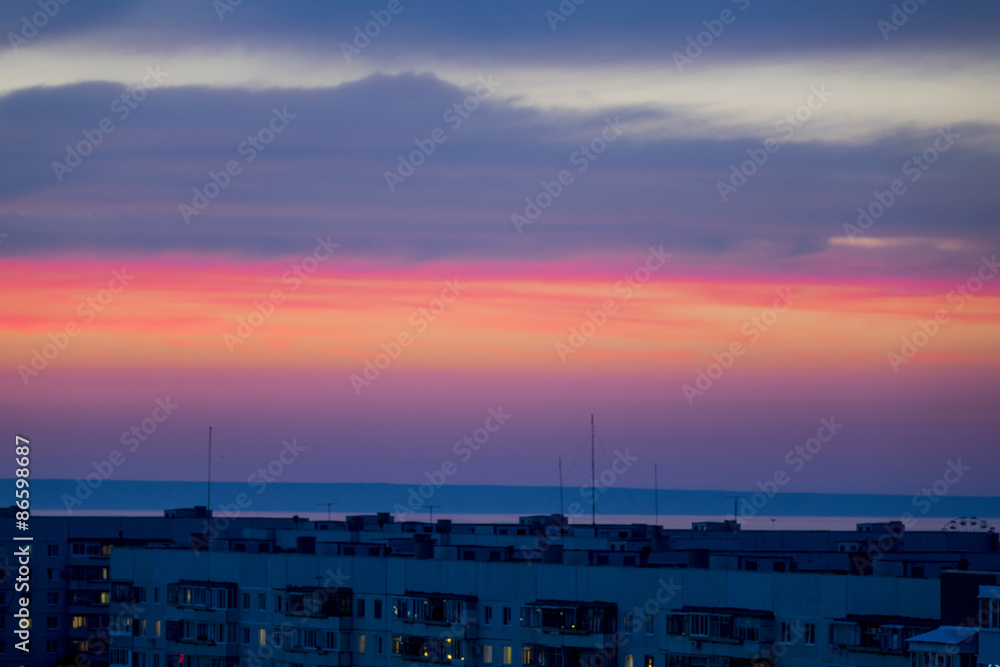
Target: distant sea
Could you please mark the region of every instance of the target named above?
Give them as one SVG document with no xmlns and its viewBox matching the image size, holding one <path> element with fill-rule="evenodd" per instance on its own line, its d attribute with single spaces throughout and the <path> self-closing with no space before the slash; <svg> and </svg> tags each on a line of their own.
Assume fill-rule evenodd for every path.
<svg viewBox="0 0 1000 667">
<path fill-rule="evenodd" d="M 661 489 L 656 495 L 652 489 L 614 487 L 597 491 L 597 523 L 655 523 L 671 528 L 687 528 L 695 521 L 718 521 L 733 517 L 735 496 L 743 530 L 795 529 L 800 530 L 853 530 L 856 523 L 895 520 L 913 516 L 911 530 L 937 531 L 957 517 L 979 517 L 1000 530 L 1000 497 L 941 496 L 932 498 L 896 495 L 802 493 L 778 493 L 768 499 L 761 492 L 673 490 Z M 559 487 L 444 484 L 440 487 L 381 483 L 264 483 L 214 482 L 211 489 L 212 507 L 216 513 L 239 511 L 240 516 L 298 516 L 311 519 L 342 519 L 345 515 L 390 512 L 399 520 L 428 520 L 432 510 L 434 519 L 445 518 L 460 522 L 516 522 L 519 516 L 560 513 L 568 514 L 571 524 L 590 524 L 591 516 L 589 489 L 565 488 L 561 506 Z M 34 479 L 32 483 L 32 510 L 38 515 L 160 515 L 166 509 L 206 505 L 206 482 L 105 480 L 94 490 L 77 480 Z"/>
</svg>

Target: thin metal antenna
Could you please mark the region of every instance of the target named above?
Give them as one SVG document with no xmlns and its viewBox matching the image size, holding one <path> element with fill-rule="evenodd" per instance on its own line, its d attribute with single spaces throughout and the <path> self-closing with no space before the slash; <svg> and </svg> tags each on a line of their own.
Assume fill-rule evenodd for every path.
<svg viewBox="0 0 1000 667">
<path fill-rule="evenodd" d="M 212 426 L 209 427 L 208 448 L 208 468 L 207 491 L 207 502 L 206 506 L 207 514 L 210 519 L 211 511 L 211 474 L 212 452 Z"/>
<path fill-rule="evenodd" d="M 658 526 L 658 486 L 657 469 L 657 465 L 658 464 L 654 463 L 654 507 L 655 519 L 654 523 Z"/>
<path fill-rule="evenodd" d="M 427 510 L 428 508 L 429 514 L 429 522 L 433 524 L 433 508 L 436 507 L 442 507 L 439 505 L 433 505 L 430 504 L 426 505 Z"/>
<path fill-rule="evenodd" d="M 591 453 L 592 475 L 592 526 L 596 534 L 596 504 L 597 500 L 596 493 L 596 478 L 595 469 L 594 446 L 595 435 L 594 426 L 594 417 L 591 413 Z"/>
<path fill-rule="evenodd" d="M 558 461 L 559 461 L 559 486 L 560 508 L 560 516 L 563 517 L 565 516 L 564 510 L 563 497 L 563 482 L 562 469 L 561 456 Z"/>
<path fill-rule="evenodd" d="M 738 501 L 740 497 L 738 496 L 734 496 L 730 497 L 733 498 L 734 502 L 734 522 L 738 522 Z"/>
<path fill-rule="evenodd" d="M 326 506 L 328 510 L 328 520 L 332 520 L 331 509 L 331 505 L 334 504 L 339 504 L 336 502 L 320 502 L 322 503 L 317 503 L 318 506 Z"/>
</svg>

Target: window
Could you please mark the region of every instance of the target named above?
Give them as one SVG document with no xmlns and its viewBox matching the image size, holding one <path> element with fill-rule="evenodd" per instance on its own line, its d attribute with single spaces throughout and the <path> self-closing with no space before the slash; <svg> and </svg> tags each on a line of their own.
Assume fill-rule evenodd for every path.
<svg viewBox="0 0 1000 667">
<path fill-rule="evenodd" d="M 786 563 L 783 561 L 775 561 L 773 564 L 773 572 L 786 572 Z"/>
<path fill-rule="evenodd" d="M 54 640 L 46 640 L 46 653 L 58 653 L 58 641 Z"/>
<path fill-rule="evenodd" d="M 376 653 L 380 656 L 383 652 L 383 637 L 380 635 L 376 635 Z"/>
<path fill-rule="evenodd" d="M 624 667 L 634 667 L 633 658 L 633 654 L 625 654 L 623 663 Z"/>
<path fill-rule="evenodd" d="M 526 644 L 522 646 L 522 656 L 521 665 L 532 665 L 532 655 L 531 646 Z"/>
<path fill-rule="evenodd" d="M 654 667 L 654 657 L 647 654 L 644 658 L 644 667 Z"/>
<path fill-rule="evenodd" d="M 783 621 L 780 625 L 780 631 L 779 640 L 781 643 L 788 644 L 792 643 L 792 623 Z"/>
<path fill-rule="evenodd" d="M 160 637 L 161 635 L 161 620 L 155 620 L 154 623 L 154 636 L 156 637 Z"/>
<path fill-rule="evenodd" d="M 830 643 L 841 646 L 855 646 L 859 644 L 859 628 L 857 624 L 846 622 L 834 622 L 830 627 Z"/>
<path fill-rule="evenodd" d="M 750 571 L 758 571 L 758 565 L 756 561 L 749 561 L 749 560 L 745 562 L 745 570 Z"/>
<path fill-rule="evenodd" d="M 59 618 L 55 616 L 51 616 L 46 618 L 46 629 L 54 629 L 58 628 L 58 622 Z"/>
<path fill-rule="evenodd" d="M 365 653 L 366 639 L 365 634 L 358 635 L 358 653 Z"/>
<path fill-rule="evenodd" d="M 646 614 L 644 618 L 646 633 L 647 636 L 653 636 L 655 633 L 655 615 L 650 614 Z"/>
<path fill-rule="evenodd" d="M 247 611 L 250 607 L 250 593 L 243 593 L 242 599 L 243 601 L 242 607 Z"/>
<path fill-rule="evenodd" d="M 484 664 L 492 664 L 493 660 L 493 645 L 487 644 L 482 647 L 482 660 Z"/>
<path fill-rule="evenodd" d="M 381 599 L 375 599 L 373 607 L 373 615 L 375 619 L 382 619 L 383 603 Z"/>
<path fill-rule="evenodd" d="M 266 644 L 266 629 L 261 627 L 258 631 L 258 645 L 263 646 Z"/>
<path fill-rule="evenodd" d="M 623 619 L 623 629 L 626 634 L 632 634 L 635 632 L 634 621 L 634 616 L 632 612 L 625 612 Z"/>
<path fill-rule="evenodd" d="M 505 606 L 502 612 L 502 622 L 503 626 L 509 626 L 511 622 L 512 614 L 511 607 Z M 510 664 L 509 663 L 504 664 Z"/>
<path fill-rule="evenodd" d="M 693 637 L 709 637 L 709 614 L 691 614 L 690 619 L 690 635 Z"/>
<path fill-rule="evenodd" d="M 364 598 L 357 598 L 357 614 L 356 612 L 357 617 L 362 618 L 365 616 L 365 602 Z"/>
<path fill-rule="evenodd" d="M 814 623 L 807 623 L 804 627 L 804 644 L 809 645 L 815 645 L 815 629 L 816 627 Z"/>
<path fill-rule="evenodd" d="M 113 648 L 110 652 L 110 663 L 118 665 L 129 665 L 129 657 L 127 649 L 119 649 Z"/>
<path fill-rule="evenodd" d="M 48 557 L 57 557 L 59 554 L 59 545 L 48 545 L 47 550 L 48 548 Z"/>
<path fill-rule="evenodd" d="M 47 604 L 51 605 L 55 605 L 59 604 L 59 592 L 47 592 Z"/>
<path fill-rule="evenodd" d="M 512 664 L 512 647 L 509 645 L 504 645 L 502 649 L 502 661 L 504 665 L 508 665 Z"/>
<path fill-rule="evenodd" d="M 50 568 L 51 569 L 47 569 L 47 581 L 53 581 L 58 579 L 58 571 Z"/>
<path fill-rule="evenodd" d="M 249 644 L 250 642 L 250 635 L 251 635 L 249 627 L 244 627 L 243 630 L 243 643 L 245 644 Z"/>
<path fill-rule="evenodd" d="M 262 611 L 266 610 L 266 593 L 258 593 L 258 605 L 260 610 Z"/>
</svg>

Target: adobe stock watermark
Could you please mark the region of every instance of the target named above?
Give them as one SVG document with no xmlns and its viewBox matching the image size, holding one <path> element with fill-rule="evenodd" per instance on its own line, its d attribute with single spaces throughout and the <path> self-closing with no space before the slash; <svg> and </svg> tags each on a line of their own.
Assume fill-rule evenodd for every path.
<svg viewBox="0 0 1000 667">
<path fill-rule="evenodd" d="M 893 4 L 888 20 L 884 19 L 880 19 L 876 22 L 876 26 L 879 30 L 883 37 L 884 41 L 888 42 L 890 34 L 897 32 L 905 25 L 912 16 L 916 14 L 921 7 L 926 4 L 927 0 L 905 0 L 899 4 Z"/>
<path fill-rule="evenodd" d="M 230 502 L 218 503 L 218 512 L 212 511 L 211 523 L 207 520 L 203 521 L 203 529 L 201 535 L 190 535 L 189 544 L 196 553 L 208 548 L 208 541 L 216 538 L 231 525 L 232 521 L 240 517 L 244 511 L 251 507 L 256 497 L 264 493 L 270 484 L 274 483 L 286 472 L 287 468 L 294 464 L 307 448 L 297 444 L 296 438 L 284 440 L 278 454 L 269 462 L 247 477 L 247 487 L 255 492 L 252 497 L 248 491 L 239 491 Z"/>
<path fill-rule="evenodd" d="M 245 659 L 238 663 L 247 667 L 265 667 L 274 664 L 275 651 L 283 652 L 289 649 L 284 640 L 297 626 L 305 626 L 314 620 L 307 615 L 302 616 L 292 617 L 293 623 L 288 620 L 283 621 L 280 625 L 271 626 L 265 634 L 265 642 L 252 647 L 248 645 L 245 648 Z M 315 589 L 312 604 L 317 609 L 324 609 L 327 602 L 339 589 L 349 586 L 351 576 L 342 572 L 341 567 L 337 566 L 336 572 L 327 567 L 322 580 L 317 576 L 318 588 Z M 339 633 L 330 632 L 330 636 L 339 636 Z M 342 646 L 342 651 L 350 648 Z M 304 607 L 293 611 L 301 611 Z"/>
<path fill-rule="evenodd" d="M 12 31 L 8 32 L 7 38 L 15 54 L 19 54 L 19 48 L 26 45 L 59 14 L 62 7 L 68 4 L 72 0 L 38 0 L 37 5 L 41 10 L 30 15 L 22 16 L 20 30 L 16 33 Z"/>
<path fill-rule="evenodd" d="M 608 321 L 611 316 L 618 312 L 619 305 L 617 297 L 604 300 L 595 310 L 587 310 L 585 319 L 569 328 L 569 336 L 566 342 L 555 342 L 555 351 L 557 356 L 564 365 L 571 356 L 576 354 Z M 649 253 L 644 262 L 623 276 L 622 280 L 615 283 L 613 292 L 626 302 L 650 280 L 654 272 L 659 270 L 673 254 L 664 252 L 661 244 L 658 248 L 648 247 Z"/>
<path fill-rule="evenodd" d="M 380 348 L 384 351 L 364 360 L 364 370 L 360 374 L 354 373 L 349 377 L 349 381 L 357 396 L 361 395 L 363 389 L 371 386 L 392 363 L 402 355 L 403 351 L 415 342 L 415 336 L 424 333 L 430 325 L 448 309 L 467 288 L 456 279 L 446 280 L 439 296 L 431 300 L 427 306 L 416 309 L 408 318 L 408 323 L 415 330 L 403 329 L 390 341 L 380 343 Z"/>
<path fill-rule="evenodd" d="M 789 467 L 792 474 L 800 472 L 813 458 L 821 452 L 825 444 L 829 443 L 845 426 L 837 422 L 835 417 L 819 419 L 820 425 L 814 436 L 809 438 L 802 444 L 797 445 L 786 453 L 783 460 Z M 755 484 L 759 490 L 751 495 L 749 501 L 745 498 L 740 498 L 738 517 L 745 519 L 754 518 L 767 504 L 791 479 L 790 473 L 783 468 L 778 468 L 770 478 Z"/>
<path fill-rule="evenodd" d="M 761 147 L 745 150 L 749 158 L 738 166 L 732 163 L 730 178 L 726 181 L 718 180 L 716 186 L 722 201 L 725 202 L 742 187 L 768 162 L 770 156 L 778 152 L 784 143 L 788 142 L 812 117 L 834 94 L 826 89 L 825 84 L 821 84 L 818 89 L 816 86 L 811 87 L 806 102 L 787 114 L 775 124 L 775 129 L 780 135 L 765 139 Z"/>
<path fill-rule="evenodd" d="M 212 5 L 220 22 L 224 21 L 226 17 L 226 14 L 233 12 L 236 8 L 242 4 L 243 0 L 213 0 Z"/>
<path fill-rule="evenodd" d="M 182 202 L 178 206 L 180 215 L 186 224 L 190 224 L 192 217 L 200 215 L 232 182 L 233 178 L 242 173 L 243 165 L 251 162 L 273 142 L 277 135 L 284 131 L 297 116 L 288 112 L 286 106 L 279 110 L 274 106 L 271 118 L 255 133 L 251 134 L 237 146 L 236 153 L 243 158 L 243 164 L 236 160 L 230 160 L 217 172 L 209 170 L 208 179 L 203 186 L 193 188 L 193 195 L 190 205 Z"/>
<path fill-rule="evenodd" d="M 887 353 L 887 360 L 894 373 L 899 373 L 900 367 L 912 361 L 920 351 L 939 333 L 942 327 L 950 322 L 951 315 L 946 308 L 938 308 L 931 319 L 917 321 L 917 328 L 910 334 L 902 337 L 899 352 L 891 351 Z M 953 311 L 957 312 L 963 309 L 968 301 L 972 299 L 983 289 L 984 285 L 995 277 L 1000 271 L 1000 265 L 995 254 L 991 258 L 981 257 L 981 263 L 977 271 L 963 282 L 956 285 L 954 289 L 948 292 L 945 297 L 947 303 L 953 306 Z"/>
<path fill-rule="evenodd" d="M 566 22 L 575 12 L 578 6 L 584 4 L 587 0 L 561 0 L 555 10 L 547 9 L 544 13 L 544 17 L 547 21 L 552 31 L 556 31 L 560 23 Z"/>
<path fill-rule="evenodd" d="M 631 455 L 627 447 L 624 452 L 615 449 L 615 458 L 608 467 L 579 487 L 578 493 L 582 501 L 572 501 L 567 508 L 566 522 L 558 521 L 548 525 L 543 533 L 536 533 L 536 539 L 533 547 L 525 549 L 525 553 L 537 558 L 549 549 L 553 543 L 553 538 L 562 534 L 572 520 L 577 520 L 589 512 L 599 497 L 615 486 L 630 468 L 641 459 Z M 529 558 L 528 565 L 533 562 Z"/>
<path fill-rule="evenodd" d="M 873 200 L 865 207 L 858 207 L 858 216 L 855 224 L 845 223 L 843 227 L 846 236 L 852 244 L 857 236 L 863 236 L 884 213 L 903 195 L 907 192 L 907 185 L 902 179 L 898 178 L 892 181 L 885 191 L 873 191 Z M 901 166 L 903 176 L 908 176 L 911 183 L 918 181 L 937 161 L 941 155 L 949 150 L 961 136 L 949 127 L 939 130 L 939 134 L 930 145 L 919 154 L 915 154 Z"/>
<path fill-rule="evenodd" d="M 398 165 L 394 171 L 384 171 L 384 177 L 390 192 L 395 192 L 397 186 L 402 185 L 436 151 L 438 145 L 445 143 L 449 137 L 448 132 L 443 127 L 437 127 L 429 133 L 427 138 L 414 140 L 417 149 L 398 156 Z M 490 98 L 498 87 L 504 84 L 493 80 L 493 75 L 489 74 L 486 78 L 478 76 L 478 84 L 470 95 L 452 105 L 443 113 L 442 118 L 452 131 L 457 131 L 462 125 L 479 107 L 482 102 Z"/>
<path fill-rule="evenodd" d="M 65 145 L 66 154 L 63 162 L 54 161 L 50 164 L 59 183 L 83 163 L 84 158 L 92 154 L 96 148 L 102 144 L 106 137 L 116 130 L 115 118 L 120 122 L 125 121 L 131 114 L 146 98 L 149 91 L 160 86 L 163 79 L 171 73 L 161 71 L 158 64 L 154 67 L 147 66 L 141 82 L 133 86 L 110 104 L 110 112 L 115 116 L 107 116 L 101 119 L 94 128 L 82 130 L 83 139 L 72 145 Z"/>
<path fill-rule="evenodd" d="M 423 509 L 441 487 L 458 472 L 459 466 L 453 459 L 445 459 L 437 469 L 423 473 L 428 482 L 415 487 L 409 487 L 406 505 L 397 502 L 392 509 L 398 521 L 405 521 L 409 515 Z M 513 416 L 504 412 L 502 407 L 488 409 L 487 417 L 481 427 L 475 429 L 471 434 L 465 435 L 453 444 L 452 451 L 458 458 L 460 463 L 466 463 L 484 446 L 489 442 L 491 435 L 498 432 Z"/>
<path fill-rule="evenodd" d="M 916 526 L 918 522 L 916 515 L 908 511 L 902 513 L 895 526 L 892 522 L 887 523 L 884 530 L 878 539 L 869 541 L 863 555 L 855 554 L 852 559 L 859 571 L 864 571 L 893 549 L 895 544 L 901 540 L 905 531 Z M 960 459 L 947 461 L 942 476 L 916 494 L 911 499 L 911 506 L 924 516 L 963 479 L 966 473 L 971 471 L 973 467 L 963 465 Z"/>
<path fill-rule="evenodd" d="M 687 45 L 683 53 L 677 51 L 673 52 L 673 60 L 679 73 L 683 73 L 685 68 L 703 55 L 706 49 L 710 48 L 718 37 L 722 35 L 727 25 L 732 25 L 739 15 L 727 8 L 720 12 L 718 19 L 703 20 L 702 25 L 706 28 L 692 36 L 687 36 Z M 750 0 L 731 0 L 741 12 L 750 7 Z"/>
<path fill-rule="evenodd" d="M 509 217 L 519 235 L 523 232 L 523 227 L 534 223 L 549 206 L 576 180 L 572 170 L 560 170 L 553 181 L 540 181 L 541 189 L 534 197 L 526 197 L 523 214 L 514 213 Z M 581 145 L 569 155 L 569 163 L 576 168 L 577 174 L 585 172 L 596 159 L 607 150 L 610 144 L 617 140 L 628 126 L 616 116 L 614 120 L 606 119 L 605 127 L 599 135 L 586 144 Z"/>
<path fill-rule="evenodd" d="M 402 13 L 405 7 L 400 0 L 389 0 L 384 9 L 369 11 L 373 19 L 361 25 L 356 25 L 353 32 L 354 36 L 351 43 L 342 41 L 339 45 L 346 61 L 350 63 L 354 57 L 361 54 L 381 33 L 384 28 L 388 27 L 394 17 Z"/>
<path fill-rule="evenodd" d="M 223 343 L 232 355 L 238 346 L 246 342 L 275 313 L 277 306 L 283 303 L 288 298 L 284 290 L 275 287 L 264 299 L 252 301 L 254 308 L 245 317 L 241 316 L 237 317 L 237 325 L 232 332 L 227 331 L 222 334 Z M 299 289 L 305 280 L 318 270 L 319 266 L 330 258 L 340 244 L 330 240 L 331 234 L 325 239 L 317 236 L 317 244 L 309 255 L 292 265 L 281 277 L 282 284 L 289 286 L 288 291 L 293 292 Z"/>
<path fill-rule="evenodd" d="M 66 323 L 61 331 L 47 334 L 50 342 L 32 350 L 31 358 L 28 364 L 21 364 L 16 368 L 24 385 L 28 386 L 31 379 L 39 376 L 68 346 L 70 342 L 82 332 L 81 324 L 74 319 Z M 83 324 L 89 324 L 112 303 L 116 296 L 123 291 L 136 276 L 127 273 L 124 267 L 120 270 L 111 271 L 112 276 L 105 288 L 79 302 L 75 312 L 83 318 Z"/>
<path fill-rule="evenodd" d="M 71 515 L 74 507 L 81 505 L 107 480 L 113 476 L 116 469 L 125 463 L 128 453 L 134 453 L 155 434 L 161 424 L 167 421 L 181 406 L 172 402 L 169 396 L 164 399 L 156 399 L 150 415 L 121 434 L 120 442 L 125 450 L 112 450 L 106 459 L 92 462 L 93 472 L 86 475 L 84 479 L 74 479 L 77 484 L 74 494 L 63 493 L 61 499 L 65 508 Z"/>
<path fill-rule="evenodd" d="M 715 352 L 712 356 L 715 361 L 703 369 L 699 368 L 696 372 L 696 378 L 693 384 L 683 384 L 681 390 L 689 405 L 693 405 L 695 397 L 703 396 L 726 371 L 734 365 L 737 358 L 743 356 L 747 348 L 743 342 L 735 340 L 721 352 Z M 785 313 L 798 297 L 792 293 L 790 288 L 778 289 L 771 307 L 763 309 L 760 314 L 751 317 L 740 326 L 740 333 L 748 338 L 747 344 L 753 344 L 778 321 L 781 314 Z"/>
</svg>

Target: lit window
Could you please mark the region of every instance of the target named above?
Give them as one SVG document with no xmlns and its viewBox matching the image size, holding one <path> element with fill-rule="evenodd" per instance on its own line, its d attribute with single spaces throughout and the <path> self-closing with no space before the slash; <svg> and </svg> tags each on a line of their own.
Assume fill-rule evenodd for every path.
<svg viewBox="0 0 1000 667">
<path fill-rule="evenodd" d="M 504 645 L 502 650 L 503 656 L 503 660 L 502 661 L 504 665 L 510 665 L 512 662 L 512 647 L 509 645 Z"/>
<path fill-rule="evenodd" d="M 263 647 L 266 643 L 266 628 L 260 628 L 258 632 L 258 644 Z"/>
<path fill-rule="evenodd" d="M 360 634 L 358 638 L 358 653 L 364 653 L 365 651 L 366 638 L 364 634 Z"/>
<path fill-rule="evenodd" d="M 483 646 L 483 664 L 491 664 L 493 660 L 492 652 L 492 645 L 488 644 Z"/>
</svg>

